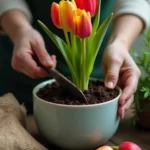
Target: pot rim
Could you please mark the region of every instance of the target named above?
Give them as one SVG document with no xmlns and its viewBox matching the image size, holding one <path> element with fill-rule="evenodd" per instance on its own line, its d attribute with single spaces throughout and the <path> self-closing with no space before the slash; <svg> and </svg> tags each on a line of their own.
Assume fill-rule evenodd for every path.
<svg viewBox="0 0 150 150">
<path fill-rule="evenodd" d="M 111 103 L 118 100 L 122 92 L 122 89 L 118 86 L 115 87 L 119 93 L 118 96 L 113 99 L 106 102 L 94 104 L 82 105 L 69 105 L 63 104 L 53 103 L 42 99 L 37 96 L 36 92 L 41 88 L 50 82 L 53 82 L 57 80 L 53 79 L 50 79 L 48 80 L 47 80 L 43 82 L 42 82 L 34 87 L 32 93 L 34 97 L 43 103 L 50 104 L 55 106 L 73 108 L 80 108 L 91 107 L 100 106 Z M 93 80 L 99 80 L 103 82 L 103 80 L 94 78 L 90 78 Z"/>
</svg>

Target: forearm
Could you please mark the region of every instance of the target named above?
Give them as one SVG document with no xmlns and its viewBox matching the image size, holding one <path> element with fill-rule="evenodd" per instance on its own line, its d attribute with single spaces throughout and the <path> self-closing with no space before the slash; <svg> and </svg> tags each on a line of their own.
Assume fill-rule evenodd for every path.
<svg viewBox="0 0 150 150">
<path fill-rule="evenodd" d="M 8 34 L 13 42 L 14 42 L 14 41 L 16 37 L 18 32 L 20 32 L 20 31 L 25 29 L 30 28 L 30 24 L 28 19 L 27 17 L 22 11 L 13 9 L 14 10 L 11 10 L 7 12 L 3 15 L 2 14 L 1 21 L 1 26 L 4 31 Z"/>
<path fill-rule="evenodd" d="M 113 43 L 118 41 L 124 43 L 129 50 L 129 46 L 130 47 L 132 43 L 135 39 L 142 31 L 144 27 L 144 23 L 141 18 L 138 17 L 134 15 L 127 14 L 125 15 L 121 15 L 117 17 L 113 20 L 113 24 L 112 33 L 110 37 L 110 39 L 108 43 L 112 43 L 113 41 Z"/>
<path fill-rule="evenodd" d="M 119 40 L 125 44 L 128 50 L 134 40 L 140 32 L 141 33 L 144 29 L 148 29 L 150 25 L 150 16 L 149 18 L 150 10 L 150 0 L 115 0 L 116 2 L 114 8 L 114 14 L 113 25 L 113 29 L 112 34 L 110 38 L 109 43 L 113 41 L 114 42 Z"/>
</svg>

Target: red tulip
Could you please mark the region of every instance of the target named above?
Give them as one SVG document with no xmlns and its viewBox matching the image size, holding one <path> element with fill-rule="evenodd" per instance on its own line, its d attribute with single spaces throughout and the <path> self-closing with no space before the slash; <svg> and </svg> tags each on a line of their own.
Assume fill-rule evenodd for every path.
<svg viewBox="0 0 150 150">
<path fill-rule="evenodd" d="M 126 142 L 122 143 L 119 147 L 118 150 L 142 150 L 138 145 L 132 142 Z"/>
<path fill-rule="evenodd" d="M 51 8 L 51 15 L 53 23 L 56 27 L 60 28 L 61 26 L 60 27 L 59 14 L 59 5 L 57 3 L 53 2 Z"/>
<path fill-rule="evenodd" d="M 74 13 L 74 26 L 73 31 L 75 35 L 81 38 L 86 38 L 90 36 L 92 32 L 92 26 L 90 14 L 88 11 L 88 14 L 85 10 L 77 9 Z"/>
<path fill-rule="evenodd" d="M 96 13 L 98 9 L 98 4 L 99 0 L 75 0 L 75 2 L 77 6 L 77 8 L 83 9 L 88 12 L 90 12 L 91 16 L 94 16 Z"/>
</svg>

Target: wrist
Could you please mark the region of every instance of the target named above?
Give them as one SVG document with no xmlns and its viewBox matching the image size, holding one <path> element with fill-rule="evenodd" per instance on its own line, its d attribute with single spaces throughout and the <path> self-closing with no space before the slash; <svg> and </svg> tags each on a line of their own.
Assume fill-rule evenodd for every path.
<svg viewBox="0 0 150 150">
<path fill-rule="evenodd" d="M 3 30 L 7 33 L 13 42 L 14 42 L 17 37 L 22 31 L 27 30 L 30 28 L 31 28 L 31 26 L 26 16 L 22 11 L 18 10 L 11 10 L 7 12 L 1 17 L 1 26 Z"/>
<path fill-rule="evenodd" d="M 111 35 L 111 36 L 108 42 L 108 45 L 112 44 L 116 45 L 120 44 L 118 45 L 122 45 L 128 50 L 129 49 L 131 45 L 127 38 L 125 36 L 121 35 Z"/>
<path fill-rule="evenodd" d="M 112 33 L 110 38 L 109 43 L 115 42 L 119 43 L 117 42 L 121 43 L 129 49 L 133 42 L 136 38 L 141 32 L 143 28 L 143 21 L 138 17 L 134 15 L 126 14 L 125 15 L 121 15 L 116 18 L 113 20 L 113 24 Z"/>
</svg>

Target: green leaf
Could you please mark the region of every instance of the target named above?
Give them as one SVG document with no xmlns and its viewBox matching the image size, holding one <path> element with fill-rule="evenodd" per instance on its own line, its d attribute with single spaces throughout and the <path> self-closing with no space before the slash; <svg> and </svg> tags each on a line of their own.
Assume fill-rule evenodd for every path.
<svg viewBox="0 0 150 150">
<path fill-rule="evenodd" d="M 150 52 L 145 51 L 144 54 L 149 55 L 150 55 Z"/>
<path fill-rule="evenodd" d="M 144 44 L 147 48 L 148 47 L 148 43 L 147 39 L 143 39 Z"/>
<path fill-rule="evenodd" d="M 98 11 L 94 19 L 92 31 L 92 34 L 96 34 L 95 33 L 98 28 L 100 19 L 100 15 L 101 5 L 101 1 L 99 1 L 98 10 Z"/>
<path fill-rule="evenodd" d="M 38 22 L 40 25 L 50 38 L 55 44 L 61 52 L 63 55 L 65 59 L 70 59 L 71 61 L 71 55 L 70 50 L 67 44 L 59 37 L 50 31 L 46 26 L 47 25 L 45 25 L 40 21 L 38 19 Z"/>
<path fill-rule="evenodd" d="M 147 98 L 150 94 L 150 92 L 148 90 L 145 94 L 144 92 L 144 98 Z"/>
<path fill-rule="evenodd" d="M 150 30 L 148 30 L 147 33 L 147 39 L 150 40 Z"/>
<path fill-rule="evenodd" d="M 42 22 L 38 20 L 38 22 L 40 25 L 50 38 L 55 44 L 58 48 L 62 54 L 65 59 L 72 74 L 75 78 L 75 80 L 77 80 L 76 73 L 74 70 L 74 69 L 71 63 L 72 59 L 71 61 L 72 57 L 71 56 L 71 51 L 66 43 L 59 37 L 50 31 Z"/>
<path fill-rule="evenodd" d="M 132 50 L 131 48 L 130 53 L 133 57 L 138 57 L 139 56 L 137 52 L 133 49 Z"/>
<path fill-rule="evenodd" d="M 144 87 L 142 87 L 141 91 L 144 92 L 146 91 L 146 88 Z"/>
<path fill-rule="evenodd" d="M 104 21 L 99 28 L 93 40 L 94 42 L 94 44 L 91 44 L 96 48 L 94 49 L 98 50 L 100 46 L 107 31 L 109 25 L 111 21 L 113 14 L 110 14 Z"/>
<path fill-rule="evenodd" d="M 74 81 L 75 84 L 79 87 L 80 87 L 80 77 L 81 63 L 81 57 L 82 59 L 81 50 L 82 50 L 81 45 L 81 39 L 77 37 L 72 33 L 70 33 L 71 39 L 72 53 L 72 64 L 76 74 L 77 81 Z"/>
<path fill-rule="evenodd" d="M 86 64 L 89 64 L 87 65 L 86 65 L 87 77 L 85 78 L 89 78 L 90 75 L 93 69 L 94 64 L 97 54 L 99 50 L 104 37 L 107 31 L 109 25 L 111 21 L 112 17 L 113 14 L 110 14 L 103 22 L 98 29 L 96 33 L 93 38 L 93 39 L 90 40 L 86 39 L 88 40 L 87 44 L 86 48 L 87 46 L 87 55 Z"/>
</svg>

